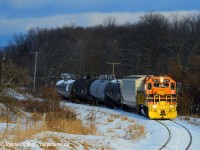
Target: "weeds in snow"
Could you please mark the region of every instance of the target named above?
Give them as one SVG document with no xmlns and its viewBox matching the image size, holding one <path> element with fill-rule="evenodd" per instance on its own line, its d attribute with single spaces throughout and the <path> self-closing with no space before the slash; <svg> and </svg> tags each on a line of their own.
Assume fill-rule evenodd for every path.
<svg viewBox="0 0 200 150">
<path fill-rule="evenodd" d="M 130 139 L 135 139 L 140 137 L 145 134 L 145 127 L 141 125 L 137 124 L 132 124 L 134 125 L 129 126 L 127 132 L 127 137 L 125 138 Z"/>
</svg>

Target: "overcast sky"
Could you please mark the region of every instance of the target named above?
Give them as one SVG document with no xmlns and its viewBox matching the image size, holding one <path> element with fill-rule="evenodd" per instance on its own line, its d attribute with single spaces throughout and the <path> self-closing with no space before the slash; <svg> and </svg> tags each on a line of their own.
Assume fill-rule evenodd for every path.
<svg viewBox="0 0 200 150">
<path fill-rule="evenodd" d="M 189 13 L 200 13 L 200 0 L 0 0 L 0 47 L 8 44 L 12 39 L 13 34 L 17 34 L 21 33 L 25 34 L 30 28 L 50 28 L 61 27 L 73 23 L 77 26 L 92 26 L 102 24 L 105 19 L 110 16 L 114 17 L 119 25 L 127 22 L 132 23 L 136 22 L 143 14 L 151 11 L 163 13 L 165 15 L 169 16 L 169 14 L 177 12 L 182 15 L 185 15 Z"/>
</svg>

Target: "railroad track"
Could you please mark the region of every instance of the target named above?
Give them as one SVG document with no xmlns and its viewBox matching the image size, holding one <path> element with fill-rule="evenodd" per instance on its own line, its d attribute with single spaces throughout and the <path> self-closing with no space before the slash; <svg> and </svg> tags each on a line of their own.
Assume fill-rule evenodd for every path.
<svg viewBox="0 0 200 150">
<path fill-rule="evenodd" d="M 169 149 L 171 150 L 176 149 L 174 150 L 179 149 L 188 150 L 192 142 L 192 136 L 189 130 L 184 126 L 179 123 L 176 122 L 171 120 L 156 120 L 157 122 L 161 124 L 167 129 L 168 133 L 168 138 L 165 143 L 161 146 L 159 150 Z"/>
</svg>

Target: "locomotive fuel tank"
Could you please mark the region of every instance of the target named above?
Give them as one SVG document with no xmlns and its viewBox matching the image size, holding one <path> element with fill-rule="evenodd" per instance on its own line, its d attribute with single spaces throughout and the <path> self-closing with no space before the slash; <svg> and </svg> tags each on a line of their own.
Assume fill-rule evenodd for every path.
<svg viewBox="0 0 200 150">
<path fill-rule="evenodd" d="M 113 80 L 107 84 L 105 88 L 105 92 L 106 98 L 107 101 L 116 102 L 120 103 L 121 94 L 120 91 L 120 81 L 118 80 Z"/>
<path fill-rule="evenodd" d="M 76 97 L 78 99 L 89 99 L 91 98 L 90 89 L 91 84 L 96 80 L 94 79 L 78 79 L 80 80 L 76 80 L 73 85 L 71 90 L 74 97 Z"/>
<path fill-rule="evenodd" d="M 96 80 L 91 84 L 90 88 L 90 92 L 92 96 L 98 100 L 105 100 L 105 89 L 107 85 L 110 81 L 109 80 L 105 80 L 99 79 L 100 80 Z"/>
</svg>

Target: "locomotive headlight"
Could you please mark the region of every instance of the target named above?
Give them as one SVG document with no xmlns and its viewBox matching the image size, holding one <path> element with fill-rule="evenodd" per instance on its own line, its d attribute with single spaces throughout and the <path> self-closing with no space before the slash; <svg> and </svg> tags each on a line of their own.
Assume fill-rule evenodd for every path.
<svg viewBox="0 0 200 150">
<path fill-rule="evenodd" d="M 152 111 L 157 112 L 157 106 L 155 105 L 152 106 Z"/>
<path fill-rule="evenodd" d="M 172 105 L 170 105 L 170 108 L 174 108 L 174 106 Z"/>
<path fill-rule="evenodd" d="M 162 84 L 163 81 L 163 77 L 160 77 L 160 81 Z"/>
</svg>

